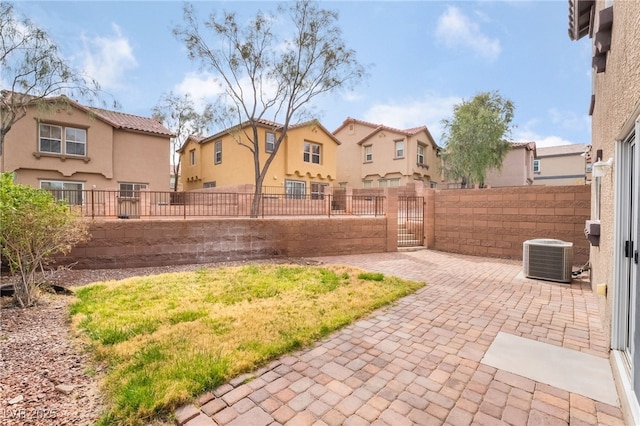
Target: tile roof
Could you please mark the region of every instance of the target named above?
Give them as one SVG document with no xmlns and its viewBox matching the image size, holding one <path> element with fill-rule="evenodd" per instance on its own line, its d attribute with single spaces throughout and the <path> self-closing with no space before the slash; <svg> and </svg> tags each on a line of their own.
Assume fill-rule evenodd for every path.
<svg viewBox="0 0 640 426">
<path fill-rule="evenodd" d="M 411 136 L 425 130 L 428 132 L 427 126 L 422 126 L 406 129 L 400 129 L 388 126 L 382 124 L 378 124 L 357 119 L 350 117 L 348 117 L 343 123 L 334 133 L 344 126 L 349 123 L 356 123 L 364 125 L 370 127 L 375 131 L 382 130 L 386 130 Z"/>
<path fill-rule="evenodd" d="M 582 154 L 588 151 L 588 146 L 584 144 L 568 144 L 570 145 L 565 145 L 548 147 L 538 148 L 537 153 L 538 157 L 549 156 L 571 155 L 574 154 Z"/>
<path fill-rule="evenodd" d="M 145 117 L 98 108 L 92 107 L 87 107 L 87 109 L 94 113 L 98 117 L 110 123 L 115 127 L 130 130 L 157 134 L 170 137 L 175 136 L 158 121 L 152 118 Z"/>
</svg>

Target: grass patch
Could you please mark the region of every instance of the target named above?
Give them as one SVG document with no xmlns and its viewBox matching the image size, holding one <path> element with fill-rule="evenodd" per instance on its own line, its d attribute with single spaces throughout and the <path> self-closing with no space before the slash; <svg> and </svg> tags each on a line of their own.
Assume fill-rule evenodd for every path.
<svg viewBox="0 0 640 426">
<path fill-rule="evenodd" d="M 309 344 L 371 311 L 417 290 L 424 284 L 376 274 L 369 275 L 353 268 L 282 265 L 250 265 L 134 278 L 90 285 L 76 290 L 77 299 L 70 307 L 74 326 L 87 336 L 98 359 L 108 366 L 104 386 L 110 406 L 99 424 L 145 424 L 155 417 L 163 417 L 182 404 L 206 390 L 212 389 L 239 374 L 253 369 L 282 354 Z"/>
</svg>

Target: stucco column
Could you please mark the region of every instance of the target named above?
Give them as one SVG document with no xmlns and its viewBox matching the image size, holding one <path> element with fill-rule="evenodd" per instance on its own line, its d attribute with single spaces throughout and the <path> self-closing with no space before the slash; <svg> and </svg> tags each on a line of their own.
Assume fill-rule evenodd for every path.
<svg viewBox="0 0 640 426">
<path fill-rule="evenodd" d="M 384 210 L 387 218 L 387 233 L 386 252 L 394 252 L 398 250 L 398 188 L 385 188 L 384 193 L 384 202 L 385 206 Z"/>
</svg>

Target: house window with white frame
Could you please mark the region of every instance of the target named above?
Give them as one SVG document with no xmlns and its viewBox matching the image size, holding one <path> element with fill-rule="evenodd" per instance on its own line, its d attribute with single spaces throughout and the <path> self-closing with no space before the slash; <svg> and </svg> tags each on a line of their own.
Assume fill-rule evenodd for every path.
<svg viewBox="0 0 640 426">
<path fill-rule="evenodd" d="M 196 164 L 196 154 L 195 149 L 193 149 L 189 151 L 190 166 L 191 164 L 192 166 Z"/>
<path fill-rule="evenodd" d="M 400 178 L 393 178 L 389 179 L 379 179 L 378 182 L 378 186 L 381 187 L 398 187 L 400 183 Z"/>
<path fill-rule="evenodd" d="M 421 144 L 417 144 L 417 164 L 421 166 L 426 164 L 425 163 L 425 146 Z"/>
<path fill-rule="evenodd" d="M 395 158 L 403 158 L 404 156 L 404 140 L 399 140 L 401 141 L 395 141 Z"/>
<path fill-rule="evenodd" d="M 310 183 L 311 195 L 311 199 L 321 200 L 324 199 L 325 187 L 326 189 L 329 185 L 325 183 L 312 182 Z"/>
<path fill-rule="evenodd" d="M 216 141 L 214 145 L 214 164 L 221 164 L 222 160 L 222 141 Z"/>
<path fill-rule="evenodd" d="M 285 188 L 286 198 L 293 199 L 304 199 L 306 195 L 306 182 L 302 181 L 289 180 L 285 180 Z"/>
<path fill-rule="evenodd" d="M 41 152 L 65 155 L 85 157 L 86 153 L 87 131 L 84 129 L 41 123 L 39 125 L 39 145 L 38 150 Z"/>
<path fill-rule="evenodd" d="M 275 149 L 275 134 L 271 132 L 267 132 L 266 134 L 265 145 L 265 151 L 268 153 L 272 153 Z"/>
<path fill-rule="evenodd" d="M 84 184 L 82 182 L 64 181 L 42 180 L 40 182 L 40 189 L 48 191 L 52 193 L 57 202 L 63 200 L 72 205 L 82 205 L 83 200 L 83 196 L 82 192 Z"/>
<path fill-rule="evenodd" d="M 146 190 L 149 186 L 145 183 L 128 183 L 122 182 L 124 183 L 119 183 L 120 198 L 127 199 L 140 199 L 140 190 Z"/>
<path fill-rule="evenodd" d="M 304 154 L 303 158 L 305 163 L 321 164 L 321 145 L 319 144 L 308 142 L 304 142 Z"/>
<path fill-rule="evenodd" d="M 364 146 L 364 162 L 372 162 L 372 146 L 370 145 L 366 146 Z"/>
<path fill-rule="evenodd" d="M 373 186 L 373 181 L 371 180 L 364 180 L 363 183 L 363 188 L 372 188 Z"/>
<path fill-rule="evenodd" d="M 534 159 L 533 164 L 533 172 L 536 174 L 540 174 L 541 172 L 540 164 L 540 160 L 538 159 Z"/>
</svg>

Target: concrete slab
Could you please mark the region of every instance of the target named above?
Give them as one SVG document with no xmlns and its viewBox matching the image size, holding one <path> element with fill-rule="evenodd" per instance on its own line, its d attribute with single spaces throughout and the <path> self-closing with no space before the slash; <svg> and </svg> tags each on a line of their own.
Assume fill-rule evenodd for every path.
<svg viewBox="0 0 640 426">
<path fill-rule="evenodd" d="M 610 365 L 607 359 L 577 351 L 505 333 L 499 332 L 481 361 L 484 364 L 562 389 L 585 396 L 589 398 L 615 406 L 620 406 Z"/>
</svg>

